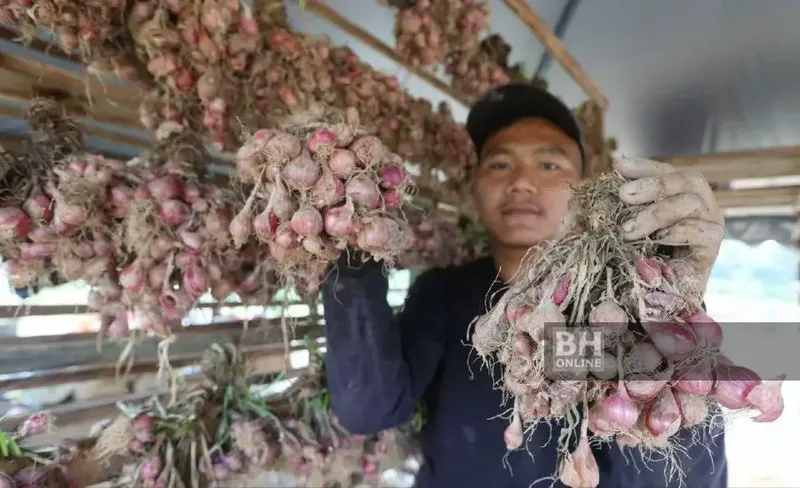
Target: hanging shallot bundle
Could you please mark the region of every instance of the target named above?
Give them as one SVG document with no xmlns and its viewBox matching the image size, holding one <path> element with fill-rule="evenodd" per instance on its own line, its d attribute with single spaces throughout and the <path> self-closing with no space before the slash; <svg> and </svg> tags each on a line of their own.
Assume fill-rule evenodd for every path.
<svg viewBox="0 0 800 488">
<path fill-rule="evenodd" d="M 311 358 L 308 370 L 287 389 L 269 402 L 274 412 L 280 406 L 288 406 L 279 409 L 285 412 L 282 419 L 286 434 L 281 437 L 281 463 L 278 469 L 288 471 L 298 478 L 301 486 L 381 486 L 381 472 L 398 467 L 414 452 L 415 447 L 411 438 L 414 430 L 418 431 L 424 421 L 422 412 L 418 409 L 409 425 L 382 431 L 372 436 L 352 435 L 343 428 L 330 408 L 330 400 L 324 377 L 324 358 L 312 343 L 310 349 Z"/>
<path fill-rule="evenodd" d="M 457 90 L 471 97 L 476 98 L 481 96 L 486 92 L 496 86 L 510 82 L 513 78 L 513 72 L 507 65 L 507 59 L 510 49 L 497 34 L 486 38 L 479 45 L 467 50 L 460 50 L 450 54 L 447 66 L 447 72 L 452 75 L 452 86 Z"/>
<path fill-rule="evenodd" d="M 197 300 L 229 277 L 224 267 L 232 250 L 229 245 L 228 223 L 231 215 L 225 196 L 219 189 L 202 181 L 201 177 L 207 156 L 198 140 L 186 133 L 176 132 L 160 142 L 142 162 L 139 172 L 139 183 L 129 196 L 129 208 L 123 223 L 122 243 L 126 257 L 118 278 L 124 292 L 119 303 L 146 332 L 162 337 L 168 336 L 170 324 L 177 324 L 194 306 Z M 119 314 L 116 320 L 124 321 L 128 314 Z M 231 291 L 235 291 L 236 283 L 231 283 Z"/>
<path fill-rule="evenodd" d="M 412 7 L 402 9 L 398 12 L 395 26 L 396 48 L 398 53 L 405 61 L 414 66 L 427 68 L 443 62 L 447 54 L 446 37 L 441 25 L 432 15 L 431 8 L 432 0 L 416 0 Z"/>
<path fill-rule="evenodd" d="M 63 224 L 57 228 L 53 220 L 56 194 L 52 185 L 57 167 L 62 169 L 68 165 L 68 159 L 83 152 L 83 135 L 79 127 L 63 115 L 55 103 L 46 99 L 37 99 L 31 103 L 27 115 L 31 131 L 32 144 L 28 154 L 15 156 L 3 151 L 0 163 L 0 253 L 3 257 L 5 271 L 14 287 L 26 287 L 36 282 L 38 278 L 52 273 L 52 257 L 57 248 L 56 241 L 69 230 L 63 220 L 66 207 L 62 206 L 58 213 Z"/>
<path fill-rule="evenodd" d="M 305 35 L 293 33 L 287 29 L 274 29 L 264 40 L 266 51 L 254 60 L 244 89 L 246 93 L 245 99 L 247 104 L 258 108 L 258 112 L 247 116 L 245 123 L 250 124 L 257 123 L 263 126 L 271 126 L 279 123 L 282 118 L 292 113 L 306 109 L 310 102 L 319 101 L 336 106 L 336 92 L 332 90 L 333 82 L 329 59 L 329 41 Z"/>
<path fill-rule="evenodd" d="M 569 223 L 561 237 L 540 249 L 489 313 L 477 319 L 472 336 L 473 347 L 487 361 L 500 361 L 504 367 L 503 388 L 514 397 L 515 414 L 507 433 L 509 449 L 519 448 L 523 424 L 566 420 L 566 438 L 581 438 L 577 449 L 567 456 L 567 444 L 558 445 L 565 457 L 558 474 L 567 486 L 598 486 L 598 473 L 582 422 L 588 422 L 589 437 L 663 452 L 671 462 L 676 435 L 681 429 L 710 424 L 719 408 L 758 411 L 757 422 L 777 420 L 783 409 L 779 380 L 764 381 L 750 369 L 733 364 L 719 352 L 723 337 L 721 327 L 704 313 L 694 271 L 686 261 L 670 258 L 667 250 L 648 240 L 624 242 L 621 226 L 639 210 L 620 202 L 618 192 L 624 178 L 617 173 L 607 173 L 578 187 L 571 204 Z M 553 327 L 583 327 L 601 334 L 603 350 L 592 349 L 591 361 L 574 360 L 567 369 L 558 370 Z"/>
<path fill-rule="evenodd" d="M 476 258 L 457 222 L 438 215 L 424 217 L 415 225 L 411 225 L 412 237 L 412 244 L 409 249 L 398 258 L 398 265 L 418 272 L 435 267 L 458 266 Z"/>
<path fill-rule="evenodd" d="M 253 235 L 269 247 L 272 257 L 278 262 L 283 280 L 293 283 L 318 280 L 329 264 L 347 247 L 363 252 L 377 260 L 391 260 L 407 246 L 406 224 L 395 213 L 402 205 L 410 183 L 401 158 L 387 151 L 377 137 L 357 134 L 358 116 L 354 110 L 348 110 L 346 121 L 335 123 L 319 122 L 332 118 L 319 105 L 296 124 L 291 121 L 283 130 L 259 129 L 237 153 L 237 170 L 239 179 L 253 186 L 245 205 L 231 223 L 230 229 L 235 245 L 240 247 Z"/>
<path fill-rule="evenodd" d="M 126 4 L 125 0 L 113 0 L 105 2 L 83 2 L 71 0 L 27 0 L 29 8 L 28 13 L 38 27 L 45 29 L 54 33 L 62 49 L 68 53 L 78 53 L 87 61 L 94 58 L 98 48 L 124 31 L 124 13 Z"/>
<path fill-rule="evenodd" d="M 147 105 L 141 110 L 145 125 L 154 129 L 161 119 L 171 120 L 163 112 L 168 105 L 179 105 L 180 120 L 173 120 L 193 130 L 207 131 L 213 144 L 220 150 L 232 147 L 235 140 L 235 110 L 240 102 L 241 80 L 248 75 L 251 61 L 262 48 L 261 28 L 249 7 L 238 0 L 204 0 L 196 5 L 178 1 L 158 2 L 140 0 L 134 4 L 127 19 L 127 27 L 136 45 L 139 59 L 147 68 L 162 95 L 147 101 Z"/>
</svg>

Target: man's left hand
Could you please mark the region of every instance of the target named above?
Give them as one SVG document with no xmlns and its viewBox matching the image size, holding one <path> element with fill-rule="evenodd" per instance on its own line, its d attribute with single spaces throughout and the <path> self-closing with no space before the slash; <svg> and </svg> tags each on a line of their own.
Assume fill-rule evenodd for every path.
<svg viewBox="0 0 800 488">
<path fill-rule="evenodd" d="M 693 265 L 701 282 L 700 290 L 704 291 L 724 235 L 724 215 L 717 205 L 713 191 L 701 173 L 692 171 L 680 171 L 669 164 L 642 159 L 623 159 L 614 161 L 614 169 L 630 180 L 619 188 L 619 196 L 623 202 L 633 205 L 645 205 L 636 216 L 623 224 L 625 240 L 637 240 L 650 236 L 654 241 L 667 246 L 676 246 L 676 256 L 684 259 Z"/>
</svg>

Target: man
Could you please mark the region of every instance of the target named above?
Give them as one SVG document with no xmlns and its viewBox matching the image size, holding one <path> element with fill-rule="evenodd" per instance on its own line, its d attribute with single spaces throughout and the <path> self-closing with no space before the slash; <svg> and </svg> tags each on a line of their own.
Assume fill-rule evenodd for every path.
<svg viewBox="0 0 800 488">
<path fill-rule="evenodd" d="M 333 408 L 344 427 L 354 433 L 372 433 L 408 422 L 419 400 L 424 400 L 428 416 L 421 440 L 425 459 L 417 480 L 417 487 L 490 488 L 549 486 L 556 471 L 558 426 L 536 428 L 523 449 L 507 453 L 502 434 L 508 424 L 502 417 L 502 392 L 494 388 L 492 376 L 471 353 L 466 333 L 473 318 L 486 312 L 486 299 L 512 277 L 530 246 L 554 237 L 564 216 L 570 195 L 567 183 L 578 183 L 587 168 L 579 127 L 566 106 L 547 93 L 525 84 L 512 84 L 491 91 L 472 107 L 466 124 L 481 160 L 471 175 L 475 206 L 491 237 L 492 256 L 460 267 L 431 270 L 419 276 L 411 287 L 403 310 L 395 317 L 386 300 L 387 281 L 379 265 L 368 263 L 356 266 L 343 260 L 323 287 L 327 344 L 326 369 Z M 638 161 L 621 163 L 616 169 L 634 180 L 621 188 L 620 197 L 633 204 L 648 204 L 626 227 L 629 240 L 652 234 L 664 244 L 678 246 L 681 254 L 691 260 L 705 285 L 722 238 L 722 218 L 711 191 L 701 176 L 677 171 L 665 164 Z M 601 487 L 668 487 L 664 463 L 656 459 L 643 463 L 638 451 L 607 446 L 593 449 L 601 471 Z M 675 458 L 686 473 L 685 486 L 727 487 L 723 436 L 718 436 L 709 450 L 684 440 L 687 454 Z"/>
</svg>

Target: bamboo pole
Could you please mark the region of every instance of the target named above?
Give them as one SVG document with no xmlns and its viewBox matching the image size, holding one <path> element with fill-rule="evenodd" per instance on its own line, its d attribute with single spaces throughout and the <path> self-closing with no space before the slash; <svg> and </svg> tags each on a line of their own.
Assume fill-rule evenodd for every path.
<svg viewBox="0 0 800 488">
<path fill-rule="evenodd" d="M 608 111 L 609 101 L 579 64 L 571 55 L 560 39 L 554 34 L 548 25 L 525 0 L 503 0 L 507 6 L 531 31 L 545 47 L 553 58 L 557 60 L 584 91 L 604 111 Z"/>
</svg>

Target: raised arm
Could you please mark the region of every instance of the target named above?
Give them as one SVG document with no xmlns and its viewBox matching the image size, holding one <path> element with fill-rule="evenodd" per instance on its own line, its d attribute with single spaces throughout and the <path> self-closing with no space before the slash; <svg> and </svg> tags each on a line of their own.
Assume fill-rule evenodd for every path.
<svg viewBox="0 0 800 488">
<path fill-rule="evenodd" d="M 444 354 L 445 343 L 441 294 L 444 293 L 440 270 L 423 273 L 411 287 L 402 311 L 396 317 L 387 301 L 388 281 L 381 266 L 371 261 L 356 268 L 350 267 L 340 260 L 337 271 L 333 272 L 322 288 L 327 346 L 326 357 L 326 373 L 333 409 L 344 428 L 355 434 L 369 434 L 399 425 L 409 420 L 420 398 L 433 377 Z"/>
</svg>

